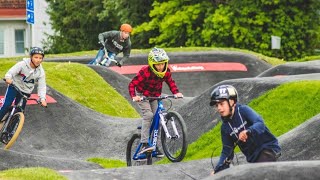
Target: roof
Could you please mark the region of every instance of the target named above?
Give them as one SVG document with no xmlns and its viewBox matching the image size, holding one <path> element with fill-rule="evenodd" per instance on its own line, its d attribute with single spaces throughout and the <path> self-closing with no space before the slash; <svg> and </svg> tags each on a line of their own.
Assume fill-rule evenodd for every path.
<svg viewBox="0 0 320 180">
<path fill-rule="evenodd" d="M 0 9 L 25 9 L 26 7 L 26 0 L 0 0 L 1 4 L 0 2 Z"/>
<path fill-rule="evenodd" d="M 21 19 L 25 19 L 26 17 L 26 0 L 0 0 L 0 20 L 4 20 Z"/>
</svg>

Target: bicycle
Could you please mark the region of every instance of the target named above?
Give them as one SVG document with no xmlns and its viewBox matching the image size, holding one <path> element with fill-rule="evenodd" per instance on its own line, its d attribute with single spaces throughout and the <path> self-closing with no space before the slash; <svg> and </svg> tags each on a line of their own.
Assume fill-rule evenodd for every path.
<svg viewBox="0 0 320 180">
<path fill-rule="evenodd" d="M 20 91 L 14 84 L 10 84 L 10 86 L 14 87 L 21 96 L 22 97 L 18 103 L 11 106 L 5 115 L 1 122 L 3 123 L 0 132 L 0 141 L 5 145 L 4 149 L 7 150 L 12 147 L 13 143 L 14 144 L 18 137 L 21 131 L 24 124 L 25 117 L 24 114 L 24 109 L 22 108 L 23 100 L 31 100 L 36 101 L 39 105 L 40 103 L 39 99 L 29 98 Z"/>
<path fill-rule="evenodd" d="M 139 154 L 140 150 L 142 146 L 141 139 L 141 134 L 135 133 L 128 142 L 127 145 L 126 156 L 127 166 L 137 166 L 146 164 L 151 166 L 152 162 L 152 158 L 156 157 L 157 145 L 157 141 L 158 135 L 161 128 L 161 134 L 160 132 L 162 146 L 164 153 L 168 159 L 172 162 L 179 162 L 185 157 L 187 149 L 187 129 L 184 121 L 181 115 L 177 112 L 173 111 L 169 111 L 172 106 L 172 101 L 170 100 L 171 104 L 170 108 L 166 110 L 163 105 L 162 100 L 170 98 L 177 98 L 173 95 L 165 95 L 167 96 L 153 97 L 143 97 L 142 101 L 143 100 L 158 100 L 158 107 L 154 116 L 149 132 L 149 141 L 148 139 L 149 146 L 153 146 L 153 151 Z M 141 129 L 140 125 L 137 129 Z"/>
<path fill-rule="evenodd" d="M 215 173 L 217 173 L 225 169 L 229 168 L 231 163 L 232 163 L 232 160 L 234 155 L 234 151 L 236 147 L 239 143 L 239 138 L 234 144 L 231 152 L 230 153 L 225 159 L 222 164 L 217 167 Z M 211 155 L 211 164 L 213 168 L 214 170 L 215 168 L 212 160 L 214 151 L 213 151 Z M 238 158 L 236 154 L 237 161 L 238 163 Z"/>
<path fill-rule="evenodd" d="M 97 65 L 109 67 L 112 62 L 116 64 L 115 65 L 119 66 L 120 68 L 121 66 L 118 62 L 118 61 L 110 57 L 108 57 L 104 58 L 101 62 L 97 62 L 97 59 L 98 57 L 99 59 L 99 55 L 100 51 L 99 51 L 96 57 L 96 58 L 95 58 L 88 63 L 89 64 L 93 65 Z M 99 49 L 101 50 L 103 49 L 105 55 L 108 55 L 108 51 L 106 50 L 105 46 L 104 46 Z"/>
</svg>

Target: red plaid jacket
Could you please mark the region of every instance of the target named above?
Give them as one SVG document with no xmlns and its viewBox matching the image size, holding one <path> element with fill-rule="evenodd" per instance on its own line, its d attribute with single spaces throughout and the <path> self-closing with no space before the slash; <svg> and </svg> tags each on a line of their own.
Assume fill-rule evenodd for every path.
<svg viewBox="0 0 320 180">
<path fill-rule="evenodd" d="M 175 94 L 179 92 L 174 80 L 172 79 L 170 70 L 169 67 L 163 79 L 155 75 L 149 67 L 150 66 L 146 66 L 142 68 L 132 80 L 129 84 L 128 89 L 129 87 L 129 93 L 131 97 L 132 97 L 136 96 L 136 92 L 141 93 L 145 96 L 148 97 L 157 97 L 161 95 L 163 82 L 165 81 L 168 85 L 172 93 Z"/>
</svg>

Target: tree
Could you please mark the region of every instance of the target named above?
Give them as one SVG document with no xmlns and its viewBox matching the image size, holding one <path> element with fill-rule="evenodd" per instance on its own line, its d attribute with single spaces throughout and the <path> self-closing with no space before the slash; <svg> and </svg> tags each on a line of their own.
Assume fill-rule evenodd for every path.
<svg viewBox="0 0 320 180">
<path fill-rule="evenodd" d="M 98 34 L 108 29 L 113 22 L 112 13 L 109 19 L 98 19 L 98 13 L 102 11 L 103 6 L 99 0 L 87 0 L 67 1 L 63 1 L 47 0 L 49 7 L 47 11 L 50 16 L 51 23 L 54 30 L 55 30 L 55 34 L 48 37 L 46 43 L 51 53 L 73 52 L 74 51 L 87 50 L 96 49 L 98 40 Z"/>
<path fill-rule="evenodd" d="M 292 60 L 300 58 L 312 53 L 319 41 L 319 19 L 319 1 L 315 0 L 310 0 L 306 1 L 302 0 L 268 1 L 261 0 L 253 2 L 248 0 L 243 1 L 231 1 L 226 5 L 221 5 L 210 15 L 205 20 L 205 27 L 201 33 L 206 45 L 210 45 L 233 47 L 247 49 L 267 55 L 281 57 L 287 60 Z M 271 50 L 271 35 L 275 35 L 281 37 L 281 50 Z"/>
<path fill-rule="evenodd" d="M 125 0 L 106 0 L 102 1 L 104 9 L 99 14 L 99 18 L 102 19 L 107 19 L 111 16 L 117 17 L 117 19 L 118 23 L 114 24 L 113 23 L 114 28 L 118 27 L 123 23 L 129 23 L 133 28 L 132 38 L 131 39 L 132 43 L 132 47 L 141 48 L 149 47 L 148 46 L 148 40 L 151 35 L 150 33 L 137 34 L 135 33 L 136 29 L 135 28 L 137 25 L 150 20 L 151 19 L 149 16 L 149 11 L 151 10 L 152 6 L 151 6 L 154 0 L 129 0 L 131 1 Z"/>
</svg>

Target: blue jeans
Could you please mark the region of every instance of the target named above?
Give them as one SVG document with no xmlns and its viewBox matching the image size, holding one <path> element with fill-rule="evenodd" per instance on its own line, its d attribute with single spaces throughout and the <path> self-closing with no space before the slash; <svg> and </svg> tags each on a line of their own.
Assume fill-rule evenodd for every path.
<svg viewBox="0 0 320 180">
<path fill-rule="evenodd" d="M 0 120 L 2 119 L 7 112 L 9 108 L 12 104 L 12 103 L 15 99 L 15 105 L 18 104 L 18 103 L 22 97 L 17 91 L 16 89 L 11 86 L 10 85 L 7 89 L 4 99 L 4 101 L 2 107 L 0 109 Z M 23 102 L 22 109 L 24 109 L 27 101 L 24 98 Z M 25 94 L 25 95 L 30 96 L 29 94 Z"/>
<path fill-rule="evenodd" d="M 104 58 L 105 52 L 103 48 L 100 48 L 96 56 L 93 60 L 89 62 L 89 64 L 93 64 L 96 65 L 100 63 Z M 108 51 L 108 57 L 114 59 L 115 59 L 116 55 L 115 53 L 111 52 Z"/>
</svg>

